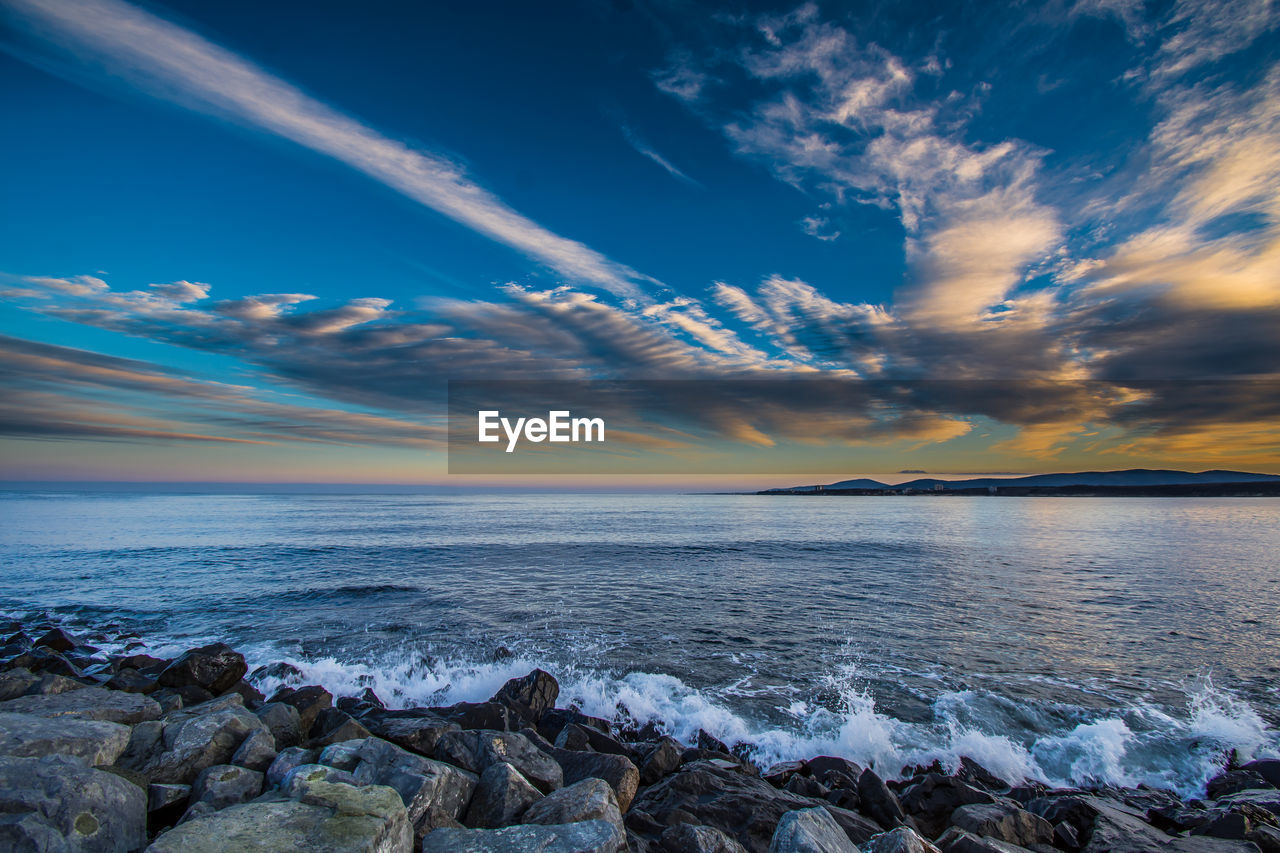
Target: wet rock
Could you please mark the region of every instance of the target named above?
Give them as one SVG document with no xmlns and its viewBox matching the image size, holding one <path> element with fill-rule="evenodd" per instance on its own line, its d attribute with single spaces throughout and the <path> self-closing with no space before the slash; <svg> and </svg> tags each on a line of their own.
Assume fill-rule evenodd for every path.
<svg viewBox="0 0 1280 853">
<path fill-rule="evenodd" d="M 644 758 L 639 767 L 640 776 L 639 780 L 641 785 L 650 785 L 673 772 L 680 766 L 683 746 L 673 738 L 665 736 L 659 739 L 655 745 Z"/>
<path fill-rule="evenodd" d="M 525 676 L 509 680 L 489 701 L 507 706 L 526 723 L 536 725 L 545 712 L 554 707 L 559 694 L 559 685 L 555 678 L 541 669 L 536 669 Z"/>
<path fill-rule="evenodd" d="M 576 823 L 552 826 L 536 825 L 519 825 L 496 830 L 444 828 L 437 829 L 425 837 L 421 849 L 422 853 L 528 853 L 533 850 L 542 853 L 622 853 L 627 850 L 627 837 L 615 825 L 607 821 L 586 821 Z"/>
<path fill-rule="evenodd" d="M 0 703 L 0 713 L 21 713 L 52 718 L 69 718 L 130 724 L 157 719 L 161 714 L 160 705 L 141 694 L 125 693 L 94 687 L 80 689 L 48 695 L 30 695 Z"/>
<path fill-rule="evenodd" d="M 1280 788 L 1280 759 L 1262 759 L 1249 762 L 1241 766 L 1241 770 L 1255 773 L 1262 777 L 1271 787 Z"/>
<path fill-rule="evenodd" d="M 346 741 L 369 738 L 371 734 L 363 725 L 348 714 L 335 708 L 328 708 L 320 712 L 310 732 L 311 736 L 308 745 L 314 747 L 322 747 Z"/>
<path fill-rule="evenodd" d="M 159 687 L 158 681 L 153 677 L 144 675 L 134 668 L 124 668 L 114 673 L 110 679 L 105 682 L 105 687 L 114 690 L 128 693 L 147 694 L 155 692 Z"/>
<path fill-rule="evenodd" d="M 589 716 L 572 709 L 561 709 L 551 708 L 544 712 L 536 727 L 539 734 L 550 742 L 554 742 L 557 738 L 561 729 L 566 725 L 575 724 L 593 728 L 606 734 L 611 733 L 611 726 L 608 721 L 598 718 Z"/>
<path fill-rule="evenodd" d="M 398 792 L 408 812 L 408 819 L 418 838 L 440 825 L 443 818 L 455 823 L 464 815 L 478 782 L 477 775 L 452 765 L 420 756 L 377 738 L 370 737 L 355 745 L 355 762 L 351 772 L 357 783 L 363 785 L 386 785 Z M 346 751 L 358 742 L 339 744 Z M 327 749 L 320 757 L 321 762 L 326 760 Z"/>
<path fill-rule="evenodd" d="M 60 628 L 53 628 L 36 640 L 33 645 L 37 647 L 41 647 L 64 653 L 70 651 L 79 645 L 79 641 L 74 637 Z"/>
<path fill-rule="evenodd" d="M 553 744 L 558 748 L 578 751 L 585 751 L 591 749 L 587 728 L 576 724 L 570 724 L 562 727 Z"/>
<path fill-rule="evenodd" d="M 1098 810 L 1087 798 L 1079 796 L 1040 797 L 1027 804 L 1027 810 L 1039 815 L 1055 825 L 1064 822 L 1073 827 L 1081 838 L 1086 838 L 1091 833 L 1094 822 L 1098 815 Z"/>
<path fill-rule="evenodd" d="M 1054 833 L 1053 846 L 1066 851 L 1077 851 L 1081 846 L 1080 834 L 1075 827 L 1063 821 L 1054 825 Z"/>
<path fill-rule="evenodd" d="M 1181 803 L 1176 806 L 1168 806 L 1149 810 L 1146 814 L 1146 820 L 1153 825 L 1171 834 L 1176 834 L 1192 830 L 1213 820 L 1213 816 L 1206 808 Z"/>
<path fill-rule="evenodd" d="M 913 818 L 924 835 L 935 838 L 947 828 L 951 814 L 960 806 L 996 802 L 996 798 L 991 794 L 967 784 L 956 778 L 930 772 L 901 792 L 899 799 L 903 809 Z"/>
<path fill-rule="evenodd" d="M 842 783 L 847 779 L 851 785 L 855 785 L 862 772 L 862 768 L 854 762 L 835 756 L 817 756 L 804 763 L 806 773 L 829 787 L 836 787 L 840 784 L 827 780 L 830 774 L 839 774 Z"/>
<path fill-rule="evenodd" d="M 235 684 L 225 692 L 231 692 L 240 695 L 244 703 L 245 707 L 251 710 L 255 710 L 263 705 L 265 701 L 264 694 L 247 681 L 241 680 Z"/>
<path fill-rule="evenodd" d="M 296 684 L 301 682 L 305 676 L 301 669 L 294 665 L 286 662 L 275 662 L 257 667 L 246 677 L 251 682 L 260 684 L 268 680 L 274 680 L 289 684 Z"/>
<path fill-rule="evenodd" d="M 936 847 L 943 853 L 1026 853 L 1027 848 L 1005 842 L 998 839 L 981 837 L 956 827 L 952 827 L 935 840 Z"/>
<path fill-rule="evenodd" d="M 130 740 L 130 728 L 117 723 L 69 718 L 50 718 L 24 714 L 0 713 L 0 756 L 39 757 L 56 754 L 72 756 L 82 759 L 89 765 L 113 764 L 125 750 Z"/>
<path fill-rule="evenodd" d="M 40 758 L 0 757 L 0 813 L 8 819 L 8 826 L 0 826 L 0 846 L 7 850 L 128 851 L 140 848 L 146 841 L 147 798 L 143 790 L 119 777 L 90 767 L 77 758 L 56 755 Z M 45 846 L 24 846 L 35 842 Z"/>
<path fill-rule="evenodd" d="M 746 853 L 745 849 L 735 840 L 720 830 L 709 826 L 681 823 L 667 828 L 662 832 L 656 848 L 663 853 Z"/>
<path fill-rule="evenodd" d="M 464 730 L 483 730 L 512 731 L 519 728 L 519 718 L 507 705 L 497 702 L 472 703 L 462 702 L 451 706 L 428 709 L 438 717 L 454 723 Z"/>
<path fill-rule="evenodd" d="M 322 687 L 313 685 L 296 689 L 286 688 L 279 691 L 268 700 L 269 703 L 282 703 L 292 706 L 299 714 L 299 728 L 302 733 L 309 733 L 317 718 L 323 710 L 332 707 L 333 696 Z"/>
<path fill-rule="evenodd" d="M 1208 782 L 1206 787 L 1208 797 L 1215 800 L 1225 796 L 1247 790 L 1262 789 L 1272 787 L 1263 776 L 1255 771 L 1241 769 L 1223 773 L 1215 777 Z"/>
<path fill-rule="evenodd" d="M 975 760 L 966 756 L 961 758 L 960 767 L 954 776 L 972 785 L 986 789 L 992 792 L 998 792 L 1010 789 L 1010 784 L 985 768 Z"/>
<path fill-rule="evenodd" d="M 861 846 L 862 853 L 941 853 L 935 845 L 922 837 L 912 829 L 904 826 L 877 835 Z"/>
<path fill-rule="evenodd" d="M 381 786 L 359 788 L 335 783 L 317 782 L 298 800 L 270 800 L 265 798 L 196 817 L 160 835 L 147 849 L 147 853 L 237 853 L 248 850 L 305 850 L 311 853 L 409 853 L 413 848 L 413 838 L 404 807 L 395 791 Z"/>
<path fill-rule="evenodd" d="M 575 823 L 585 821 L 605 821 L 614 824 L 620 833 L 625 834 L 621 812 L 612 788 L 601 779 L 588 778 L 558 790 L 535 802 L 525 812 L 521 822 L 527 824 L 552 825 Z"/>
<path fill-rule="evenodd" d="M 371 733 L 411 751 L 428 757 L 433 755 L 440 738 L 446 733 L 460 730 L 459 724 L 434 716 L 398 716 L 395 711 L 387 714 L 371 714 L 361 719 Z"/>
<path fill-rule="evenodd" d="M 605 780 L 613 789 L 620 808 L 624 812 L 629 808 L 639 786 L 640 774 L 634 763 L 624 756 L 592 752 L 578 752 L 552 747 L 545 751 L 560 765 L 564 784 L 571 785 L 589 777 Z"/>
<path fill-rule="evenodd" d="M 167 714 L 182 709 L 184 704 L 181 695 L 176 691 L 170 688 L 161 688 L 148 695 L 161 706 L 162 714 Z"/>
<path fill-rule="evenodd" d="M 810 808 L 786 812 L 780 820 L 770 842 L 769 853 L 859 853 L 857 848 L 825 808 Z"/>
<path fill-rule="evenodd" d="M 277 752 L 274 746 L 274 739 L 270 732 L 265 729 L 249 733 L 233 755 L 230 763 L 254 771 L 265 772 L 275 760 Z"/>
<path fill-rule="evenodd" d="M 211 701 L 216 697 L 213 693 L 198 685 L 185 685 L 180 687 L 162 688 L 156 691 L 156 695 L 165 690 L 170 691 L 177 696 L 180 701 L 180 707 L 189 707 L 203 704 Z M 163 701 L 157 696 L 153 696 L 158 702 Z"/>
<path fill-rule="evenodd" d="M 812 777 L 801 774 L 794 774 L 783 787 L 784 790 L 797 795 L 817 799 L 824 799 L 830 791 L 827 787 Z"/>
<path fill-rule="evenodd" d="M 527 809 L 543 795 L 511 765 L 505 762 L 499 762 L 489 766 L 480 776 L 478 784 L 465 814 L 464 825 L 470 828 L 492 829 L 508 826 L 518 822 Z"/>
<path fill-rule="evenodd" d="M 479 775 L 492 764 L 505 761 L 514 767 L 542 792 L 547 793 L 562 787 L 565 773 L 553 758 L 536 747 L 525 737 L 518 733 L 493 730 L 464 730 L 446 733 L 438 741 L 434 758 Z"/>
<path fill-rule="evenodd" d="M 22 668 L 34 673 L 47 673 L 72 678 L 78 678 L 83 677 L 81 671 L 62 655 L 49 649 L 41 647 L 34 647 L 11 658 L 3 665 L 2 669 Z"/>
<path fill-rule="evenodd" d="M 243 656 L 223 643 L 216 643 L 187 651 L 174 660 L 161 671 L 157 679 L 160 685 L 175 688 L 196 686 L 217 695 L 229 690 L 243 678 L 247 670 Z"/>
<path fill-rule="evenodd" d="M 1218 799 L 1217 807 L 1230 809 L 1246 805 L 1254 806 L 1276 815 L 1280 815 L 1280 791 L 1269 789 L 1251 789 L 1224 796 Z"/>
<path fill-rule="evenodd" d="M 806 773 L 804 761 L 788 761 L 772 765 L 762 772 L 761 776 L 772 785 L 782 788 L 793 775 Z"/>
<path fill-rule="evenodd" d="M 243 707 L 241 697 L 235 694 L 228 694 L 213 701 L 167 714 L 158 721 L 141 723 L 135 728 L 126 753 L 120 759 L 121 766 L 141 773 L 151 782 L 190 784 L 203 769 L 221 764 L 228 764 L 246 737 L 256 731 L 265 731 L 266 727 L 256 716 Z"/>
<path fill-rule="evenodd" d="M 298 711 L 294 706 L 284 703 L 266 703 L 254 712 L 267 728 L 273 737 L 276 748 L 281 749 L 296 746 L 301 742 L 301 718 Z"/>
<path fill-rule="evenodd" d="M 1025 847 L 1038 843 L 1049 844 L 1053 839 L 1053 825 L 1040 816 L 1010 804 L 975 804 L 958 807 L 952 814 L 951 824 L 981 837 L 992 838 Z"/>
<path fill-rule="evenodd" d="M 1269 825 L 1262 825 L 1254 828 L 1247 836 L 1247 840 L 1254 843 L 1262 853 L 1280 853 L 1280 829 Z"/>
<path fill-rule="evenodd" d="M 897 796 L 873 770 L 869 768 L 864 770 L 857 780 L 857 789 L 859 797 L 859 810 L 873 819 L 885 829 L 890 830 L 907 824 L 907 816 Z"/>
<path fill-rule="evenodd" d="M 1246 843 L 1203 837 L 1172 837 L 1145 822 L 1143 814 L 1121 803 L 1096 797 L 1081 797 L 1096 813 L 1092 829 L 1081 836 L 1088 839 L 1082 850 L 1088 853 L 1159 853 L 1164 850 L 1179 853 L 1210 853 L 1248 850 L 1253 846 Z"/>
<path fill-rule="evenodd" d="M 198 805 L 204 805 L 210 810 L 217 810 L 248 801 L 258 796 L 263 790 L 264 778 L 262 773 L 233 765 L 217 765 L 201 771 L 192 784 L 190 797 L 193 808 Z"/>
<path fill-rule="evenodd" d="M 289 772 L 298 767 L 315 763 L 320 750 L 290 747 L 280 751 L 266 771 L 266 784 L 271 787 L 278 787 L 282 785 Z"/>
<path fill-rule="evenodd" d="M 27 695 L 40 681 L 40 676 L 23 669 L 15 669 L 0 674 L 0 703 L 5 702 Z"/>
<path fill-rule="evenodd" d="M 136 653 L 115 658 L 113 663 L 117 672 L 127 668 L 131 668 L 148 675 L 157 675 L 169 664 L 168 660 L 154 657 L 143 653 Z"/>
<path fill-rule="evenodd" d="M 695 742 L 696 747 L 700 749 L 728 754 L 732 754 L 730 748 L 723 742 L 704 730 L 699 728 Z"/>
</svg>

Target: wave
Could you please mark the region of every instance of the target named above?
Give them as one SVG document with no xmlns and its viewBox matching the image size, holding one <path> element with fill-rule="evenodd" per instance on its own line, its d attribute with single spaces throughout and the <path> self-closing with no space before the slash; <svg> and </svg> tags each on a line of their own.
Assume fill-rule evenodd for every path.
<svg viewBox="0 0 1280 853">
<path fill-rule="evenodd" d="M 320 683 L 336 695 L 353 694 L 368 686 L 392 707 L 439 705 L 488 699 L 508 680 L 540 667 L 554 674 L 562 687 L 558 705 L 633 726 L 651 722 L 686 744 L 694 741 L 700 728 L 729 744 L 742 744 L 759 765 L 826 754 L 840 755 L 894 778 L 907 767 L 935 761 L 954 769 L 965 755 L 1009 781 L 1035 780 L 1059 787 L 1096 785 L 1149 786 L 1172 789 L 1184 797 L 1202 796 L 1206 782 L 1222 770 L 1229 749 L 1241 760 L 1280 756 L 1280 735 L 1247 703 L 1205 677 L 1185 689 L 1186 708 L 1175 710 L 1142 703 L 1105 712 L 1058 708 L 972 690 L 941 690 L 932 698 L 932 719 L 923 722 L 900 719 L 880 708 L 852 666 L 830 675 L 828 688 L 839 698 L 835 708 L 815 706 L 797 699 L 776 707 L 785 724 L 757 719 L 734 707 L 735 685 L 713 690 L 695 688 L 671 674 L 634 671 L 619 674 L 550 660 L 535 654 L 515 654 L 496 661 L 421 653 L 361 662 L 279 655 L 269 645 L 245 649 L 255 663 L 283 661 L 296 667 L 302 676 L 260 679 L 259 687 L 268 693 L 285 684 Z"/>
</svg>

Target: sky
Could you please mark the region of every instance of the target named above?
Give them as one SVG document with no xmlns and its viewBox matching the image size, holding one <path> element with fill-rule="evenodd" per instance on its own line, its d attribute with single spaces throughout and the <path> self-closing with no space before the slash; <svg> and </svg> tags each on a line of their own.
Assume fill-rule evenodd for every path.
<svg viewBox="0 0 1280 853">
<path fill-rule="evenodd" d="M 983 2 L 691 3 L 674 0 L 475 4 L 0 0 L 0 326 L 0 479 L 497 484 L 502 474 L 449 475 L 444 397 L 450 381 L 504 379 L 542 390 L 562 381 L 677 380 L 686 391 L 636 412 L 618 428 L 613 482 L 780 486 L 803 473 L 884 478 L 1144 467 L 1278 471 L 1280 463 L 1280 6 L 1266 0 L 1058 0 L 1037 4 Z M 780 390 L 768 400 L 728 398 L 722 389 L 765 379 Z M 604 470 L 585 458 L 546 482 L 587 484 Z M 832 394 L 832 380 L 861 390 Z"/>
</svg>

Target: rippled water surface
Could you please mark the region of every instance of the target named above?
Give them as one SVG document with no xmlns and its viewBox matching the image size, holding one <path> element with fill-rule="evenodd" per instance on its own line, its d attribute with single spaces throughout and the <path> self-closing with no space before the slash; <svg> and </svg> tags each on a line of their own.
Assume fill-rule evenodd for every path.
<svg viewBox="0 0 1280 853">
<path fill-rule="evenodd" d="M 367 683 L 398 705 L 486 698 L 505 678 L 540 665 L 560 677 L 567 701 L 599 715 L 659 720 L 680 737 L 705 729 L 753 745 L 762 760 L 836 751 L 895 772 L 904 762 L 971 754 L 1001 772 L 1060 781 L 1151 782 L 1194 792 L 1230 747 L 1246 755 L 1275 754 L 1280 740 L 1280 501 L 1264 499 L 912 498 L 801 498 L 742 496 L 535 495 L 456 497 L 389 495 L 180 495 L 8 493 L 0 496 L 0 606 L 16 616 L 48 611 L 89 626 L 114 621 L 141 630 L 161 651 L 212 637 L 236 644 L 258 663 L 289 659 L 336 691 Z"/>
</svg>

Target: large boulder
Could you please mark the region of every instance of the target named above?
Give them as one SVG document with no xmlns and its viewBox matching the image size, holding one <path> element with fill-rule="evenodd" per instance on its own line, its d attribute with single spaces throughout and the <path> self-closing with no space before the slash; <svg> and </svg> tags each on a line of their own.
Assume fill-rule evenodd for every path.
<svg viewBox="0 0 1280 853">
<path fill-rule="evenodd" d="M 87 853 L 129 851 L 139 849 L 146 842 L 147 798 L 143 790 L 116 775 L 91 768 L 78 758 L 51 754 L 42 758 L 0 757 L 0 813 L 9 818 L 7 825 L 0 825 L 0 849 L 15 850 L 83 851 Z"/>
<path fill-rule="evenodd" d="M 862 853 L 941 853 L 936 846 L 922 837 L 911 828 L 903 826 L 875 836 L 867 842 L 861 846 Z"/>
<path fill-rule="evenodd" d="M 527 723 L 535 725 L 546 711 L 554 707 L 559 694 L 559 686 L 555 678 L 541 669 L 536 669 L 525 676 L 509 680 L 489 701 L 503 704 L 510 708 Z"/>
<path fill-rule="evenodd" d="M 615 825 L 607 821 L 593 820 L 561 825 L 519 825 L 495 830 L 455 828 L 440 828 L 426 836 L 421 847 L 422 853 L 624 853 L 627 849 L 627 837 Z"/>
<path fill-rule="evenodd" d="M 868 767 L 861 773 L 857 781 L 857 791 L 859 798 L 859 810 L 873 819 L 887 830 L 906 825 L 908 818 L 898 798 L 878 774 Z"/>
<path fill-rule="evenodd" d="M 651 785 L 678 769 L 681 763 L 684 748 L 678 741 L 668 736 L 663 736 L 656 743 L 645 755 L 639 767 L 640 775 L 640 785 Z M 784 784 L 786 780 L 784 779 L 778 785 Z"/>
<path fill-rule="evenodd" d="M 1253 770 L 1239 769 L 1222 773 L 1212 779 L 1206 784 L 1207 798 L 1215 800 L 1225 796 L 1247 790 L 1268 788 L 1272 786 L 1261 774 Z"/>
<path fill-rule="evenodd" d="M 549 825 L 573 823 L 584 821 L 601 820 L 616 824 L 620 832 L 625 833 L 621 814 L 612 788 L 601 779 L 588 778 L 567 787 L 562 788 L 533 803 L 523 815 L 522 823 L 529 824 Z"/>
<path fill-rule="evenodd" d="M 190 793 L 191 807 L 200 813 L 217 810 L 254 799 L 263 792 L 264 774 L 234 765 L 217 765 L 201 771 L 192 784 Z"/>
<path fill-rule="evenodd" d="M 488 829 L 505 827 L 517 823 L 526 810 L 544 796 L 511 765 L 505 762 L 499 762 L 489 766 L 480 776 L 478 784 L 467 810 L 463 822 L 467 827 Z"/>
<path fill-rule="evenodd" d="M 1243 764 L 1240 769 L 1258 774 L 1272 787 L 1280 788 L 1280 759 L 1260 759 Z"/>
<path fill-rule="evenodd" d="M 239 694 L 229 694 L 213 701 L 167 714 L 159 720 L 144 722 L 135 726 L 128 748 L 118 761 L 122 767 L 140 773 L 150 782 L 178 784 L 191 784 L 201 771 L 214 765 L 229 764 L 246 737 L 256 731 L 266 731 L 266 727 L 259 718 L 245 708 Z"/>
<path fill-rule="evenodd" d="M 1054 836 L 1053 825 L 1042 817 L 1011 804 L 999 803 L 995 804 L 975 804 L 958 807 L 951 815 L 951 824 L 981 837 L 995 838 L 1002 841 L 1026 847 L 1036 844 L 1051 844 Z"/>
<path fill-rule="evenodd" d="M 270 732 L 276 749 L 283 749 L 296 746 L 301 743 L 303 733 L 300 714 L 295 706 L 285 703 L 266 703 L 254 711 Z"/>
<path fill-rule="evenodd" d="M 414 845 L 412 832 L 403 803 L 396 791 L 381 786 L 357 787 L 337 783 L 315 782 L 298 800 L 265 798 L 196 817 L 160 835 L 145 853 L 243 853 L 247 851 L 307 851 L 311 853 L 411 853 Z"/>
<path fill-rule="evenodd" d="M 144 695 L 94 687 L 80 689 L 48 695 L 28 695 L 0 703 L 0 713 L 21 713 L 53 718 L 69 718 L 130 724 L 157 719 L 162 713 L 158 703 Z"/>
<path fill-rule="evenodd" d="M 278 703 L 289 705 L 296 709 L 299 715 L 299 730 L 304 737 L 309 733 L 321 712 L 332 707 L 333 696 L 321 686 L 311 685 L 295 689 L 286 687 L 277 692 L 269 699 L 267 704 Z"/>
<path fill-rule="evenodd" d="M 266 771 L 266 784 L 270 787 L 279 787 L 290 772 L 298 767 L 315 763 L 320 753 L 319 749 L 308 749 L 300 747 L 290 747 L 280 751 Z"/>
<path fill-rule="evenodd" d="M 632 803 L 631 810 L 649 816 L 659 826 L 669 826 L 683 822 L 713 826 L 732 836 L 749 851 L 766 852 L 779 822 L 786 812 L 820 806 L 827 809 L 855 844 L 859 844 L 881 831 L 880 827 L 869 820 L 846 810 L 811 800 L 777 789 L 759 777 L 746 772 L 731 761 L 695 761 L 640 792 Z"/>
<path fill-rule="evenodd" d="M 786 812 L 780 820 L 770 842 L 769 853 L 858 853 L 859 849 L 848 837 L 825 808 L 817 807 Z"/>
<path fill-rule="evenodd" d="M 988 792 L 979 789 L 956 778 L 935 773 L 928 773 L 902 792 L 899 797 L 903 809 L 912 816 L 921 832 L 927 837 L 936 838 L 949 826 L 951 814 L 958 808 L 965 805 L 996 803 L 996 797 Z"/>
<path fill-rule="evenodd" d="M 361 741 L 350 741 L 327 748 L 317 760 L 322 764 L 333 764 L 350 770 L 357 783 L 363 785 L 386 785 L 399 793 L 408 812 L 408 819 L 418 838 L 438 826 L 456 824 L 465 813 L 478 782 L 477 775 L 452 765 L 420 756 L 377 738 L 368 738 Z"/>
<path fill-rule="evenodd" d="M 1099 797 L 1088 796 L 1079 798 L 1095 812 L 1094 818 L 1083 853 L 1223 853 L 1255 850 L 1255 845 L 1247 842 L 1197 836 L 1185 837 L 1173 837 L 1146 822 L 1142 813 L 1122 803 Z"/>
<path fill-rule="evenodd" d="M 161 686 L 177 688 L 197 686 L 217 695 L 229 690 L 241 680 L 248 670 L 243 656 L 223 643 L 216 643 L 187 651 L 174 660 L 160 672 L 157 681 Z"/>
<path fill-rule="evenodd" d="M 521 727 L 521 718 L 507 705 L 500 702 L 489 701 L 481 703 L 460 702 L 449 706 L 426 709 L 437 717 L 457 724 L 460 728 L 468 730 L 486 730 L 513 731 Z"/>
<path fill-rule="evenodd" d="M 372 734 L 389 741 L 403 748 L 428 757 L 432 756 L 441 737 L 448 732 L 459 731 L 461 727 L 456 723 L 428 714 L 399 712 L 394 711 L 383 713 L 372 713 L 363 717 L 362 721 Z"/>
<path fill-rule="evenodd" d="M 552 748 L 548 752 L 562 768 L 564 785 L 571 785 L 587 778 L 603 779 L 612 787 L 620 809 L 624 812 L 628 810 L 639 787 L 640 772 L 629 759 L 621 755 L 592 752 L 582 752 Z"/>
<path fill-rule="evenodd" d="M 513 732 L 490 730 L 463 730 L 445 733 L 437 744 L 434 758 L 479 775 L 493 763 L 504 762 L 509 763 L 542 792 L 546 794 L 563 786 L 564 774 L 560 765 L 550 756 L 536 747 L 523 735 Z"/>
<path fill-rule="evenodd" d="M 660 836 L 657 847 L 663 853 L 746 853 L 745 849 L 735 840 L 720 830 L 709 826 L 681 823 L 667 828 Z"/>
<path fill-rule="evenodd" d="M 936 846 L 943 853 L 1028 853 L 1027 848 L 1007 843 L 994 838 L 986 838 L 978 836 L 956 827 L 951 827 L 936 840 Z"/>
<path fill-rule="evenodd" d="M 109 765 L 115 763 L 130 742 L 130 729 L 122 724 L 88 720 L 43 717 L 24 714 L 0 713 L 0 756 L 39 757 L 55 754 L 74 756 L 91 765 Z"/>
<path fill-rule="evenodd" d="M 259 730 L 250 733 L 242 742 L 233 755 L 230 763 L 241 767 L 260 772 L 265 772 L 275 760 L 277 753 L 272 734 L 266 730 Z"/>
</svg>

